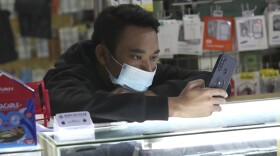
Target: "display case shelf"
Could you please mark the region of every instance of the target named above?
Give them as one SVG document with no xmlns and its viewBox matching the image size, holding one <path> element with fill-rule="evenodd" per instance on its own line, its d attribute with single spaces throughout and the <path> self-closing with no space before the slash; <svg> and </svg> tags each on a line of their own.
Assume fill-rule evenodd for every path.
<svg viewBox="0 0 280 156">
<path fill-rule="evenodd" d="M 40 145 L 34 146 L 29 146 L 17 147 L 5 148 L 1 148 L 1 143 L 0 145 L 0 155 L 3 156 L 43 156 L 43 150 Z"/>
<path fill-rule="evenodd" d="M 128 152 L 126 154 L 132 151 L 144 155 L 170 155 L 169 151 L 173 151 L 177 155 L 232 155 L 236 154 L 245 155 L 257 155 L 262 153 L 275 155 L 278 147 L 278 140 L 280 136 L 280 123 L 278 122 L 280 118 L 280 99 L 278 95 L 274 94 L 275 95 L 264 99 L 253 100 L 232 98 L 228 103 L 221 105 L 223 111 L 213 113 L 211 116 L 199 118 L 171 118 L 167 121 L 146 121 L 142 123 L 132 122 L 134 123 L 127 123 L 119 129 L 109 128 L 103 132 L 95 128 L 95 138 L 89 138 L 86 140 L 77 140 L 61 142 L 56 139 L 53 132 L 39 134 L 39 142 L 44 148 L 45 155 L 77 155 L 98 154 L 98 152 L 112 152 L 111 154 L 115 152 Z"/>
</svg>

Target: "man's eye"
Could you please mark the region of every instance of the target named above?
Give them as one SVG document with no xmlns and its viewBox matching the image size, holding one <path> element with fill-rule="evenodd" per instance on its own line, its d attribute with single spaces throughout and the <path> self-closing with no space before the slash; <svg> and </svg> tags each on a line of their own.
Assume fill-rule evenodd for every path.
<svg viewBox="0 0 280 156">
<path fill-rule="evenodd" d="M 158 61 L 159 59 L 159 57 L 158 56 L 154 56 L 150 59 L 153 61 Z"/>
<path fill-rule="evenodd" d="M 133 56 L 133 59 L 138 60 L 142 59 L 141 58 L 141 56 L 135 56 L 137 55 Z"/>
</svg>

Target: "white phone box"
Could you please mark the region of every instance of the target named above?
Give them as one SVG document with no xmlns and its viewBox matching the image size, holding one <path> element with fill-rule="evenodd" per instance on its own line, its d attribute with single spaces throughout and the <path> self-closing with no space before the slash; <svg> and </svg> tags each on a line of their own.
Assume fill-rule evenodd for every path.
<svg viewBox="0 0 280 156">
<path fill-rule="evenodd" d="M 274 11 L 272 12 L 268 12 L 266 17 L 267 17 L 268 34 L 268 37 L 269 45 L 274 46 L 279 46 L 280 44 L 280 11 Z"/>
<path fill-rule="evenodd" d="M 267 29 L 266 31 L 265 16 L 263 15 L 259 16 L 243 17 L 236 17 L 235 19 L 237 46 L 238 51 L 248 51 L 255 50 L 266 49 L 268 48 Z"/>
</svg>

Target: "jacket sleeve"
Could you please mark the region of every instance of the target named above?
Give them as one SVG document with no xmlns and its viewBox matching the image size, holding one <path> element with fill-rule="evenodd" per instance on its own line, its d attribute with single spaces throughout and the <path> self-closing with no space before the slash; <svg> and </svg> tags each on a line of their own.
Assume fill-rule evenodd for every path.
<svg viewBox="0 0 280 156">
<path fill-rule="evenodd" d="M 185 70 L 181 68 L 168 65 L 158 65 L 157 71 L 154 80 L 153 84 L 149 89 L 159 95 L 166 96 L 178 96 L 183 89 L 184 89 L 188 82 L 198 79 L 203 79 L 207 84 L 209 80 L 210 82 L 211 72 L 199 71 L 191 71 Z"/>
<path fill-rule="evenodd" d="M 203 79 L 205 81 L 205 85 L 206 85 L 210 82 L 212 74 L 211 72 L 203 71 L 189 71 L 178 67 L 167 65 L 158 65 L 158 69 L 154 79 L 153 85 L 148 89 L 150 90 L 161 96 L 166 96 L 170 97 L 174 96 L 178 96 L 185 87 L 186 86 L 188 82 L 199 79 Z M 231 89 L 230 84 L 226 90 L 228 94 L 230 97 L 231 91 Z"/>
<path fill-rule="evenodd" d="M 84 111 L 89 111 L 94 122 L 124 121 L 133 121 L 142 122 L 146 120 L 168 120 L 168 110 L 167 97 L 153 96 L 146 96 L 142 93 L 132 93 L 116 94 L 112 94 L 104 89 L 98 87 L 98 85 L 92 85 L 97 83 L 87 75 L 84 74 L 90 72 L 81 66 L 77 65 L 70 66 L 57 68 L 48 72 L 44 79 L 46 84 L 47 89 L 49 90 L 51 106 L 52 115 L 59 113 L 65 112 Z"/>
</svg>

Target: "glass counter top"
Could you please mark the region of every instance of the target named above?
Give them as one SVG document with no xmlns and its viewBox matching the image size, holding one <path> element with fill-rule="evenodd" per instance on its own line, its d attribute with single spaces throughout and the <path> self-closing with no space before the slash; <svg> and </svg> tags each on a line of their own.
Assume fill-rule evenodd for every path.
<svg viewBox="0 0 280 156">
<path fill-rule="evenodd" d="M 196 118 L 171 118 L 167 121 L 146 121 L 142 123 L 124 123 L 119 127 L 110 127 L 106 130 L 101 130 L 95 129 L 95 138 L 89 138 L 86 140 L 75 140 L 63 142 L 58 141 L 55 137 L 53 132 L 45 132 L 38 135 L 51 143 L 56 146 L 67 146 L 79 144 L 86 144 L 91 143 L 96 144 L 101 143 L 116 142 L 156 138 L 187 135 L 208 133 L 239 130 L 263 128 L 266 127 L 277 127 L 277 129 L 279 125 L 280 113 L 280 98 L 269 98 L 271 99 L 253 100 L 246 101 L 240 102 L 229 102 L 226 104 L 221 105 L 223 111 L 213 113 L 210 117 Z"/>
<path fill-rule="evenodd" d="M 0 155 L 8 154 L 13 153 L 28 153 L 30 154 L 28 155 L 33 155 L 29 153 L 37 152 L 38 152 L 42 151 L 42 147 L 41 149 L 40 145 L 36 145 L 38 146 L 31 146 L 17 147 L 5 148 L 0 148 Z M 21 155 L 23 154 L 18 154 Z M 1 143 L 0 146 L 1 147 Z"/>
</svg>

